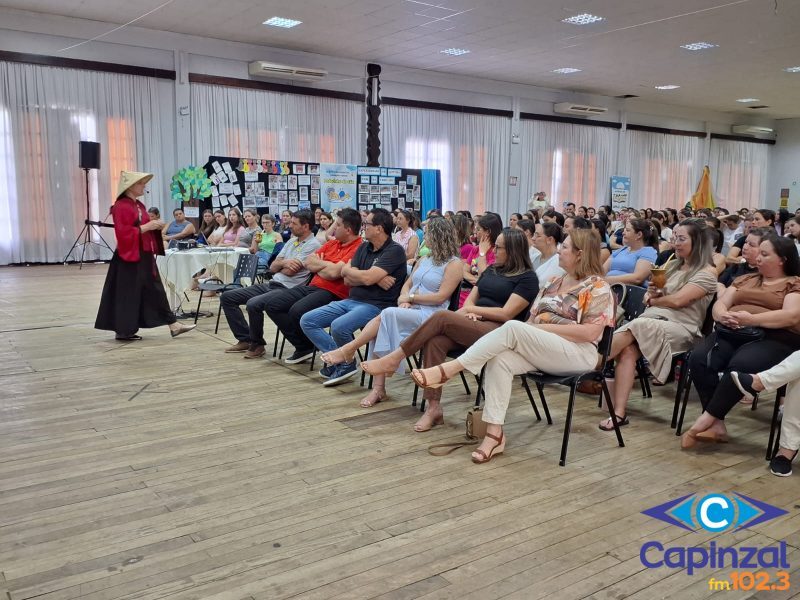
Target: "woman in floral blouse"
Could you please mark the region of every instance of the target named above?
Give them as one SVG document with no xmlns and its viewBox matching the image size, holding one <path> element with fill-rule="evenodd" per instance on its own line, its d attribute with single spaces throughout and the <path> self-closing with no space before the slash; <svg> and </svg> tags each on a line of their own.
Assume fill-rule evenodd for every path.
<svg viewBox="0 0 800 600">
<path fill-rule="evenodd" d="M 550 374 L 571 375 L 594 369 L 598 361 L 597 348 L 605 327 L 614 325 L 615 302 L 610 286 L 601 278 L 600 241 L 598 234 L 592 230 L 574 230 L 564 242 L 559 252 L 559 265 L 566 273 L 540 292 L 532 306 L 528 322 L 509 321 L 481 338 L 457 359 L 426 369 L 412 371 L 412 376 L 420 387 L 437 388 L 465 369 L 477 375 L 486 364 L 486 400 L 482 418 L 487 424 L 487 436 L 472 456 L 473 462 L 482 463 L 503 452 L 506 440 L 502 428 L 509 401 L 513 376 L 539 370 Z"/>
</svg>

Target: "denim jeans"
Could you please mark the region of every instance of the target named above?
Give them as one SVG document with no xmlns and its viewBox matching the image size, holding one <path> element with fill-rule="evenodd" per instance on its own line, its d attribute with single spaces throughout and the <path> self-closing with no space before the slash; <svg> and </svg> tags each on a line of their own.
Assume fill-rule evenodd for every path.
<svg viewBox="0 0 800 600">
<path fill-rule="evenodd" d="M 353 332 L 362 327 L 381 312 L 381 308 L 376 306 L 355 300 L 346 299 L 337 301 L 311 311 L 303 315 L 300 320 L 300 325 L 304 333 L 321 352 L 329 352 L 353 340 Z M 325 327 L 330 327 L 330 335 L 325 331 Z"/>
</svg>

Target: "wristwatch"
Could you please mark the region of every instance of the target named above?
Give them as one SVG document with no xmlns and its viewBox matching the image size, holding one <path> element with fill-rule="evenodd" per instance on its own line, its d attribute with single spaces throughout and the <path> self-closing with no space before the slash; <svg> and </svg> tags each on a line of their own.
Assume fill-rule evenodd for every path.
<svg viewBox="0 0 800 600">
<path fill-rule="evenodd" d="M 409 294 L 409 303 L 412 304 L 414 303 L 415 294 L 413 292 Z"/>
</svg>

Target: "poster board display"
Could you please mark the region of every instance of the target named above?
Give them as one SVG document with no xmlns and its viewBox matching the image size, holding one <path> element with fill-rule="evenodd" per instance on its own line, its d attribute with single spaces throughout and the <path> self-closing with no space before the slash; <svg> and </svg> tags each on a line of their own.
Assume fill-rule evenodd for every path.
<svg viewBox="0 0 800 600">
<path fill-rule="evenodd" d="M 364 210 L 381 207 L 390 210 L 397 208 L 426 212 L 432 208 L 441 208 L 441 188 L 439 171 L 431 170 L 357 166 L 344 164 L 299 162 L 219 156 L 209 156 L 204 168 L 212 182 L 211 196 L 204 201 L 202 209 L 223 210 L 226 214 L 233 207 L 243 210 L 248 208 L 255 209 L 259 213 L 278 214 L 284 210 L 296 211 L 304 208 L 314 210 L 319 207 L 328 212 L 348 207 Z"/>
<path fill-rule="evenodd" d="M 377 207 L 393 210 L 397 208 L 422 212 L 422 170 L 381 167 L 358 167 L 358 208 L 366 210 Z"/>
</svg>

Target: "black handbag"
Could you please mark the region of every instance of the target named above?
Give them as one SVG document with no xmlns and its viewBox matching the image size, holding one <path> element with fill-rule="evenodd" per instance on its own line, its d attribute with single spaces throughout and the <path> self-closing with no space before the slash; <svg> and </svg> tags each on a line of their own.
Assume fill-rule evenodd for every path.
<svg viewBox="0 0 800 600">
<path fill-rule="evenodd" d="M 718 338 L 732 343 L 737 345 L 741 345 L 752 342 L 762 340 L 766 334 L 764 328 L 755 326 L 747 326 L 734 329 L 719 323 L 715 323 L 715 330 Z"/>
<path fill-rule="evenodd" d="M 719 340 L 724 340 L 738 347 L 753 342 L 759 341 L 764 338 L 766 333 L 763 328 L 755 326 L 747 326 L 736 329 L 731 328 L 717 322 L 715 325 L 714 336 L 715 334 L 714 344 L 709 350 L 706 356 L 706 366 L 710 369 L 714 370 L 713 361 L 713 357 L 715 350 L 719 350 Z"/>
</svg>

